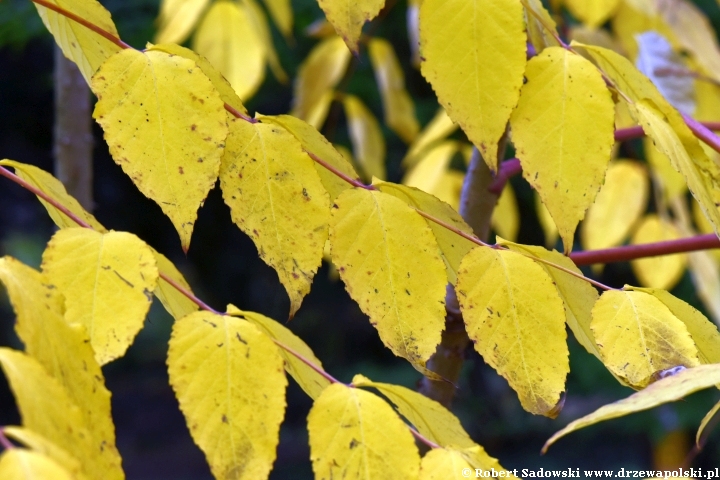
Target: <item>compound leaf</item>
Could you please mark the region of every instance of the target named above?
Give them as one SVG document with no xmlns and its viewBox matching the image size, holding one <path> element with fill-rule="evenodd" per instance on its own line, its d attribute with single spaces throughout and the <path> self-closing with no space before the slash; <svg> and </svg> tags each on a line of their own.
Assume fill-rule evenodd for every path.
<svg viewBox="0 0 720 480">
<path fill-rule="evenodd" d="M 285 396 L 287 381 L 283 368 L 283 360 L 273 342 L 253 325 L 243 319 L 204 312 L 195 312 L 174 323 L 168 354 L 168 368 L 170 380 L 194 440 L 205 454 L 215 479 L 266 479 L 275 460 L 280 428 L 286 407 Z"/>
<path fill-rule="evenodd" d="M 303 152 L 300 143 L 289 133 L 282 128 L 271 124 L 251 123 L 241 120 L 232 120 L 220 172 L 220 182 L 225 202 L 230 208 L 233 222 L 251 238 L 257 247 L 261 258 L 276 271 L 290 298 L 291 304 L 290 317 L 298 310 L 303 298 L 310 290 L 310 284 L 321 263 L 330 215 L 328 197 L 310 158 Z"/>
<path fill-rule="evenodd" d="M 93 116 L 103 128 L 113 158 L 130 177 L 141 192 L 156 202 L 173 223 L 180 236 L 183 249 L 187 251 L 198 209 L 216 181 L 224 145 L 228 130 L 224 103 L 208 78 L 192 60 L 153 49 L 143 52 L 127 49 L 110 58 L 98 71 L 91 82 L 98 99 Z"/>
<path fill-rule="evenodd" d="M 387 480 L 418 478 L 420 458 L 414 439 L 407 427 L 387 403 L 372 393 L 340 384 L 333 384 L 324 390 L 313 406 L 308 417 L 309 439 L 313 468 L 316 478 L 372 479 Z"/>
<path fill-rule="evenodd" d="M 397 198 L 376 190 L 352 189 L 345 192 L 336 199 L 333 211 L 330 238 L 332 259 L 338 270 L 348 292 L 378 331 L 382 342 L 397 355 L 422 366 L 435 351 L 444 327 L 446 279 L 444 266 L 439 254 L 437 243 L 431 230 L 420 215 Z"/>
</svg>

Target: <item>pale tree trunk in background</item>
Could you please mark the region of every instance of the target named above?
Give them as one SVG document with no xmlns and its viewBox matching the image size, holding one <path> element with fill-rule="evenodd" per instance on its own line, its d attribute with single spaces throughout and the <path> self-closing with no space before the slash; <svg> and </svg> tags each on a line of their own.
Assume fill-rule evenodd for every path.
<svg viewBox="0 0 720 480">
<path fill-rule="evenodd" d="M 69 194 L 76 198 L 84 208 L 91 212 L 93 207 L 92 182 L 92 158 L 93 144 L 91 114 L 91 98 L 89 89 L 77 66 L 63 55 L 56 45 L 55 52 L 54 89 L 55 99 L 55 119 L 54 142 L 55 175 L 65 186 Z"/>
<path fill-rule="evenodd" d="M 448 285 L 446 297 L 446 326 L 436 352 L 427 363 L 427 368 L 453 383 L 430 380 L 424 377 L 420 383 L 419 392 L 449 407 L 455 394 L 455 389 L 464 360 L 465 351 L 469 342 L 453 285 Z M 476 236 L 485 242 L 490 234 L 491 217 L 499 196 L 487 190 L 493 181 L 493 176 L 476 148 L 474 149 L 471 161 L 463 184 L 459 212 L 463 218 L 473 230 Z M 505 135 L 498 150 L 504 155 Z"/>
</svg>

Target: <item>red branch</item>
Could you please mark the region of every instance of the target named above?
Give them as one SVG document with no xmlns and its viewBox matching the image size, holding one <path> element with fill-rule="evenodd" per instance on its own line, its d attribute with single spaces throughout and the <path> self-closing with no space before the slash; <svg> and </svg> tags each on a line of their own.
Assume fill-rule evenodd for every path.
<svg viewBox="0 0 720 480">
<path fill-rule="evenodd" d="M 46 0 L 30 0 L 35 3 L 66 17 L 89 29 L 123 49 L 133 48 L 111 33 L 73 13 Z"/>
<path fill-rule="evenodd" d="M 628 261 L 641 258 L 679 253 L 684 253 L 701 250 L 720 248 L 720 239 L 714 234 L 705 234 L 679 239 L 639 245 L 631 245 L 599 250 L 595 250 L 571 253 L 570 257 L 576 265 L 586 265 Z"/>
<path fill-rule="evenodd" d="M 4 430 L 4 428 L 0 428 L 0 446 L 8 450 L 16 448 L 16 447 L 6 436 Z"/>
</svg>

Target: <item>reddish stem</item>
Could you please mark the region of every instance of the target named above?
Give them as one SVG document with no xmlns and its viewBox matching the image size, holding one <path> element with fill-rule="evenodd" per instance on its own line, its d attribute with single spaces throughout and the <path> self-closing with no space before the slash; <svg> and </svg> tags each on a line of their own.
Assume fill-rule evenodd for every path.
<svg viewBox="0 0 720 480">
<path fill-rule="evenodd" d="M 133 48 L 111 33 L 73 13 L 46 0 L 30 0 L 35 3 L 66 17 L 80 24 L 103 37 L 123 49 Z"/>
<path fill-rule="evenodd" d="M 510 178 L 522 172 L 522 167 L 518 158 L 514 158 L 503 161 L 500 165 L 498 173 L 493 181 L 488 188 L 489 192 L 499 196 Z"/>
<path fill-rule="evenodd" d="M 714 126 L 709 126 L 709 127 L 687 115 L 683 114 L 683 119 L 694 135 L 716 151 L 720 153 L 720 138 L 710 130 Z M 716 121 L 711 125 L 717 125 Z M 720 127 L 715 129 L 720 130 Z"/>
<path fill-rule="evenodd" d="M 226 103 L 224 105 L 225 110 L 227 111 L 237 118 L 240 118 L 250 123 L 258 123 L 259 121 L 258 120 L 247 115 L 239 111 L 230 105 Z"/>
<path fill-rule="evenodd" d="M 375 186 L 371 185 L 367 185 L 363 183 L 358 179 L 354 179 L 346 174 L 340 171 L 330 164 L 323 160 L 313 153 L 305 150 L 308 155 L 316 162 L 334 174 L 353 186 L 358 188 L 362 188 L 368 190 L 376 190 Z"/>
<path fill-rule="evenodd" d="M 615 262 L 628 261 L 641 258 L 679 253 L 684 253 L 715 248 L 720 248 L 720 239 L 714 234 L 706 234 L 685 238 L 638 245 L 630 245 L 600 250 L 577 252 L 572 253 L 570 257 L 576 265 L 602 264 Z"/>
<path fill-rule="evenodd" d="M 331 375 L 318 366 L 308 359 L 301 354 L 297 352 L 293 349 L 285 345 L 281 342 L 273 338 L 273 342 L 277 344 L 281 348 L 289 353 L 307 365 L 313 370 L 317 373 L 322 376 L 326 379 L 331 383 L 341 383 Z"/>
<path fill-rule="evenodd" d="M 13 449 L 17 447 L 5 436 L 4 428 L 0 428 L 0 446 L 1 446 L 5 449 Z"/>
<path fill-rule="evenodd" d="M 441 446 L 435 443 L 428 439 L 420 433 L 413 427 L 408 425 L 408 427 L 413 435 L 421 442 L 429 447 L 433 449 L 441 448 Z"/>
</svg>

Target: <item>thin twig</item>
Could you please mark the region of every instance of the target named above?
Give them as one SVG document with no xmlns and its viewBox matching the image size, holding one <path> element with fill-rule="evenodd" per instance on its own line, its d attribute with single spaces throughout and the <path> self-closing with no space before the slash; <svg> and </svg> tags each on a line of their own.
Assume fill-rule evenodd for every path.
<svg viewBox="0 0 720 480">
<path fill-rule="evenodd" d="M 408 426 L 408 427 L 413 435 L 422 443 L 433 449 L 441 448 L 441 446 L 435 443 L 428 439 L 420 433 L 413 427 L 409 425 Z"/>
<path fill-rule="evenodd" d="M 326 379 L 331 383 L 338 383 L 346 385 L 336 379 L 331 375 L 298 352 L 291 348 L 285 345 L 281 342 L 274 338 L 272 338 L 273 342 L 277 344 L 281 348 L 289 353 L 308 366 L 317 373 L 322 376 Z"/>
<path fill-rule="evenodd" d="M 96 33 L 123 49 L 133 48 L 132 47 L 113 34 L 67 10 L 46 0 L 30 0 L 35 3 L 66 17 Z"/>
<path fill-rule="evenodd" d="M 640 258 L 689 252 L 716 248 L 720 248 L 720 239 L 714 234 L 706 234 L 685 238 L 638 245 L 629 245 L 612 248 L 571 253 L 570 257 L 577 266 L 583 265 L 601 264 L 634 260 Z"/>
<path fill-rule="evenodd" d="M 4 431 L 4 427 L 0 427 L 0 444 L 3 448 L 8 450 L 16 448 L 16 447 L 6 436 Z"/>
<path fill-rule="evenodd" d="M 369 190 L 376 190 L 376 187 L 372 185 L 367 185 L 362 182 L 358 179 L 354 179 L 346 174 L 340 171 L 313 153 L 306 150 L 304 151 L 317 163 L 321 165 L 328 170 L 351 185 L 355 187 L 364 189 Z"/>
</svg>

